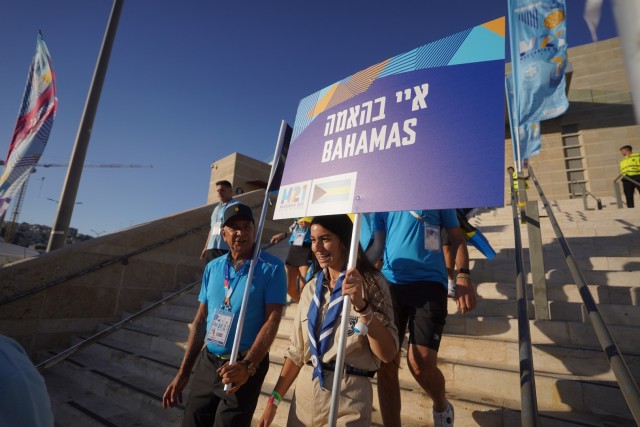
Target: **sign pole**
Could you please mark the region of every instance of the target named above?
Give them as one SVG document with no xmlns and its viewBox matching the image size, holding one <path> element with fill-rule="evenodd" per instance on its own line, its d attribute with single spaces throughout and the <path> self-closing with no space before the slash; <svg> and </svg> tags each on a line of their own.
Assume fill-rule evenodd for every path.
<svg viewBox="0 0 640 427">
<path fill-rule="evenodd" d="M 288 124 L 283 120 L 281 123 L 278 140 L 273 158 L 274 160 L 271 170 L 267 188 L 265 194 L 259 220 L 254 247 L 246 282 L 239 314 L 238 321 L 229 363 L 231 364 L 236 362 L 238 355 L 243 326 L 245 319 L 251 285 L 253 278 L 255 267 L 260 250 L 260 243 L 265 219 L 268 206 L 268 191 L 277 169 L 281 151 L 285 141 L 285 137 Z M 224 390 L 227 391 L 232 387 L 232 384 L 225 384 Z"/>
<path fill-rule="evenodd" d="M 339 345 L 336 359 L 333 384 L 332 389 L 332 398 L 329 416 L 329 426 L 336 427 L 337 418 L 339 407 L 339 400 L 341 383 L 343 374 L 344 360 L 344 356 L 346 345 L 347 332 L 349 321 L 349 316 L 351 309 L 351 301 L 349 296 L 344 296 L 342 311 L 342 317 L 339 332 Z M 348 270 L 356 267 L 358 253 L 361 217 L 362 214 L 358 213 L 354 215 L 349 258 L 347 268 Z"/>
</svg>

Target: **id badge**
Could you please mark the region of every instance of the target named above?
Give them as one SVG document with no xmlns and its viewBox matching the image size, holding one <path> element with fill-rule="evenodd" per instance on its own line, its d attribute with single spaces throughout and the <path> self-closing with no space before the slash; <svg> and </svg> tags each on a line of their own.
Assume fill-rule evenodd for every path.
<svg viewBox="0 0 640 427">
<path fill-rule="evenodd" d="M 216 236 L 221 234 L 221 223 L 222 222 L 218 221 L 214 224 L 212 231 L 212 235 Z"/>
<path fill-rule="evenodd" d="M 303 246 L 305 234 L 307 233 L 305 232 L 307 231 L 298 229 L 295 231 L 295 235 L 293 245 L 298 246 Z"/>
<path fill-rule="evenodd" d="M 440 228 L 436 226 L 424 223 L 424 248 L 429 251 L 436 252 L 440 251 Z"/>
<path fill-rule="evenodd" d="M 234 313 L 224 309 L 216 309 L 213 314 L 213 318 L 208 333 L 207 331 L 206 339 L 207 343 L 211 343 L 223 347 L 225 346 L 234 317 Z"/>
</svg>

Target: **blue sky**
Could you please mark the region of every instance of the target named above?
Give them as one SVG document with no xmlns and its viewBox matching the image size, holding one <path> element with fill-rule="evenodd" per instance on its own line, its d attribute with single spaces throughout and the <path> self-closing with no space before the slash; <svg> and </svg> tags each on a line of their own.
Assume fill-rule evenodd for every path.
<svg viewBox="0 0 640 427">
<path fill-rule="evenodd" d="M 262 161 L 271 161 L 281 119 L 293 124 L 299 100 L 310 94 L 380 61 L 454 33 L 506 15 L 507 0 L 394 1 L 362 0 L 308 2 L 288 0 L 215 2 L 210 0 L 162 1 L 156 0 L 126 0 L 125 2 L 86 158 L 87 163 L 152 164 L 153 168 L 84 168 L 71 224 L 83 233 L 95 235 L 112 232 L 206 204 L 211 162 L 236 151 Z M 0 0 L 0 158 L 6 156 L 35 46 L 37 30 L 41 29 L 51 54 L 57 81 L 59 105 L 49 142 L 42 158 L 43 162 L 68 163 L 112 4 L 111 0 Z M 40 168 L 31 177 L 19 220 L 52 226 L 58 201 L 66 172 L 66 168 Z M 584 0 L 567 0 L 567 27 L 569 47 L 592 42 L 582 16 Z M 609 0 L 605 1 L 599 32 L 600 40 L 616 36 Z"/>
</svg>

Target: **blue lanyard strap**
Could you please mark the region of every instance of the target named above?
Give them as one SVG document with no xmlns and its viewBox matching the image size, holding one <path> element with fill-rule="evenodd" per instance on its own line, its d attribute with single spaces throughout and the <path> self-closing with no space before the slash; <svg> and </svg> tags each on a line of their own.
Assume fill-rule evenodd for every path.
<svg viewBox="0 0 640 427">
<path fill-rule="evenodd" d="M 235 274 L 234 282 L 233 286 L 230 286 L 230 271 L 232 267 L 231 262 L 228 257 L 225 267 L 225 271 L 224 284 L 225 290 L 224 307 L 228 309 L 230 308 L 230 298 L 241 277 L 245 274 L 246 268 L 248 264 L 244 259 L 241 269 Z"/>
</svg>

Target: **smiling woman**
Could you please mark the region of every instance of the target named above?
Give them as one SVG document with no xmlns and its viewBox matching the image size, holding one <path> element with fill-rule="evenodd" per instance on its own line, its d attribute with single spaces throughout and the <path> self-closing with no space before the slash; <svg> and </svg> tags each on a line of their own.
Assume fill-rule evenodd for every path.
<svg viewBox="0 0 640 427">
<path fill-rule="evenodd" d="M 298 377 L 288 417 L 288 426 L 327 425 L 334 371 L 338 348 L 337 332 L 341 323 L 343 296 L 348 295 L 352 302 L 344 356 L 346 373 L 340 395 L 338 424 L 371 425 L 372 387 L 369 379 L 380 366 L 381 361 L 387 362 L 393 359 L 398 350 L 398 336 L 393 317 L 393 311 L 388 284 L 369 262 L 360 247 L 355 269 L 346 270 L 353 225 L 348 215 L 315 216 L 311 224 L 312 249 L 317 273 L 304 288 L 295 318 L 290 346 L 285 355 L 286 359 L 281 373 L 263 413 L 259 425 L 268 426 L 273 421 L 279 401 Z M 328 391 L 317 394 L 318 387 Z"/>
</svg>

